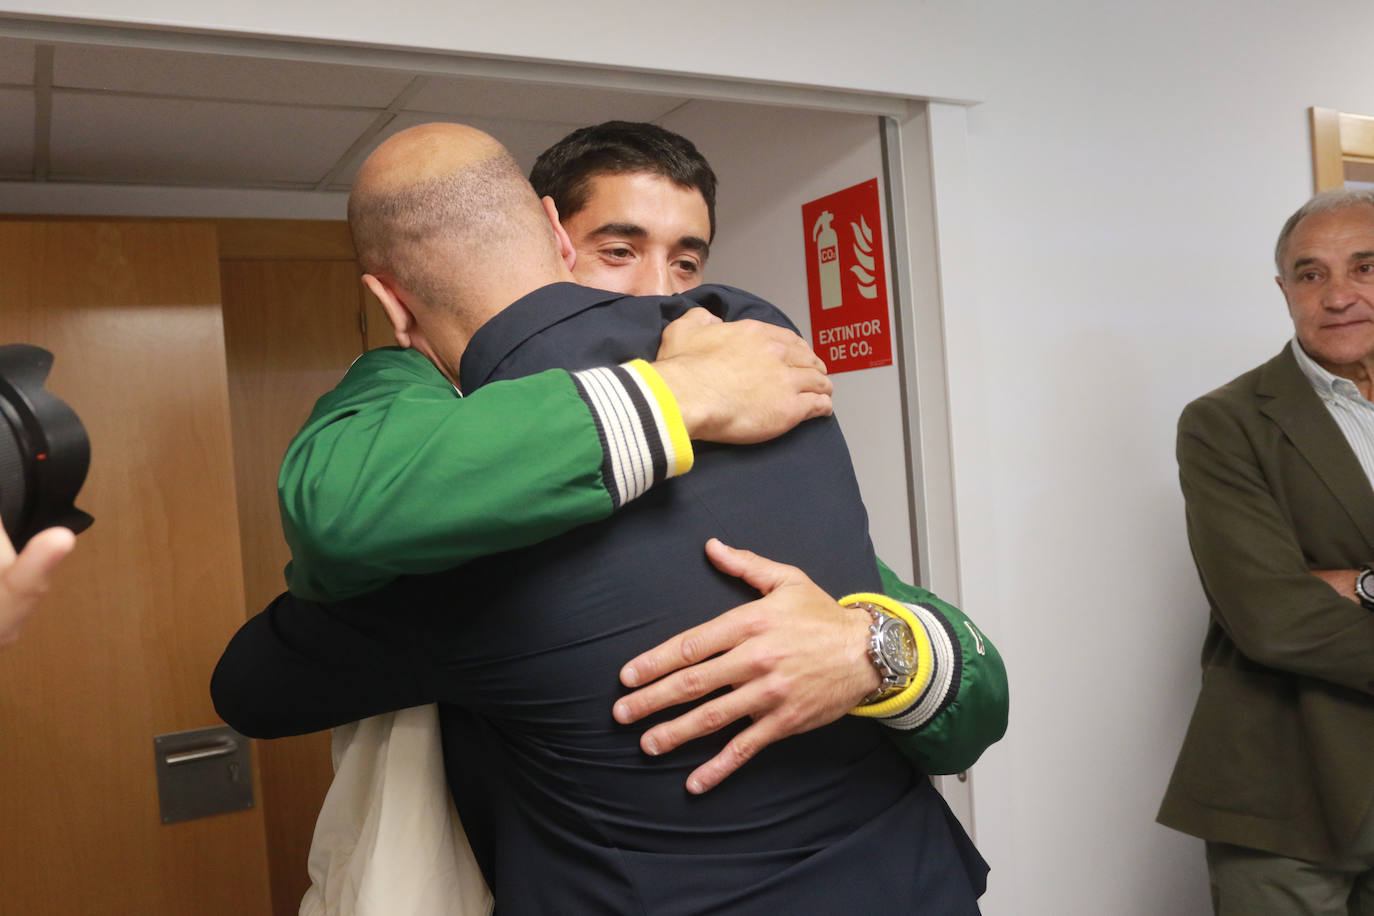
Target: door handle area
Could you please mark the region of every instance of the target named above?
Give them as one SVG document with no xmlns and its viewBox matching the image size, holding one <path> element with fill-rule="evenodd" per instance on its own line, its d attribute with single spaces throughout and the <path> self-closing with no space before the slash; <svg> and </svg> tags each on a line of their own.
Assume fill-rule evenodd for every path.
<svg viewBox="0 0 1374 916">
<path fill-rule="evenodd" d="M 213 815 L 241 811 L 254 807 L 253 780 L 249 740 L 226 725 L 154 736 L 154 763 L 157 780 L 160 815 L 165 825 Z"/>
<path fill-rule="evenodd" d="M 191 748 L 165 755 L 164 761 L 170 767 L 202 760 L 228 756 L 234 754 L 239 748 L 238 743 L 231 739 L 224 739 L 201 747 Z"/>
</svg>

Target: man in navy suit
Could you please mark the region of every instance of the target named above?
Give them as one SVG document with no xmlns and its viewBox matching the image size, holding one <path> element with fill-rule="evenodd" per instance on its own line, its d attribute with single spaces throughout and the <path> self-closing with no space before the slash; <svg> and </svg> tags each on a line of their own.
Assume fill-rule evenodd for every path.
<svg viewBox="0 0 1374 916">
<path fill-rule="evenodd" d="M 829 593 L 877 591 L 881 585 L 848 455 L 834 420 L 827 417 L 760 446 L 701 450 L 691 475 L 639 498 L 612 517 L 532 547 L 478 560 L 450 572 L 402 578 L 376 595 L 255 617 L 232 643 L 217 675 L 216 703 L 243 729 L 265 732 L 259 712 L 278 704 L 317 710 L 317 728 L 416 703 L 439 701 L 442 718 L 451 789 L 501 911 L 641 913 L 903 911 L 974 913 L 987 869 L 927 780 L 916 774 L 876 724 L 851 717 L 767 748 L 722 787 L 701 796 L 683 791 L 686 774 L 718 752 L 733 730 L 653 758 L 640 753 L 637 729 L 617 724 L 609 712 L 620 691 L 616 672 L 623 658 L 752 597 L 748 587 L 713 570 L 699 551 L 717 533 L 801 567 Z M 464 391 L 551 367 L 581 370 L 654 355 L 663 326 L 695 304 L 722 318 L 786 323 L 777 310 L 741 291 L 709 286 L 672 299 L 636 299 L 574 285 L 561 256 L 567 244 L 499 144 L 477 131 L 445 124 L 393 140 L 361 184 L 402 221 L 407 204 L 448 207 L 441 239 L 425 238 L 407 266 L 421 282 L 399 279 L 384 305 L 414 353 L 387 369 L 438 389 L 453 383 Z"/>
</svg>

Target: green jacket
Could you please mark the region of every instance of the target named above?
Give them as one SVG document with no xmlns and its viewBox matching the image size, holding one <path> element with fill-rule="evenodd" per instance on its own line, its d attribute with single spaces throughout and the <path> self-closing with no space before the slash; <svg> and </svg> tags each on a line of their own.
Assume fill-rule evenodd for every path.
<svg viewBox="0 0 1374 916">
<path fill-rule="evenodd" d="M 1330 862 L 1348 847 L 1374 800 L 1374 615 L 1310 574 L 1309 569 L 1354 569 L 1374 560 L 1374 489 L 1340 430 L 1300 370 L 1289 348 L 1277 357 L 1186 406 L 1179 422 L 1177 453 L 1190 545 L 1212 611 L 1203 649 L 1203 677 L 1200 695 L 1159 815 L 1160 823 L 1200 837 L 1312 861 Z"/>
<path fill-rule="evenodd" d="M 644 362 L 574 373 L 552 370 L 517 380 L 492 383 L 464 398 L 418 351 L 387 348 L 364 353 L 336 388 L 322 397 L 285 455 L 278 483 L 282 520 L 293 557 L 286 574 L 292 593 L 315 600 L 333 600 L 373 591 L 400 575 L 434 572 L 486 555 L 538 543 L 583 524 L 602 519 L 652 486 L 691 468 L 691 449 L 670 394 Z M 960 611 L 925 590 L 906 585 L 879 562 L 886 594 L 919 610 L 935 656 L 937 677 L 905 710 L 884 719 L 904 753 L 928 774 L 966 770 L 1005 731 L 1008 699 L 1005 669 L 997 650 Z M 660 472 L 646 457 L 657 449 L 667 453 Z M 633 400 L 643 411 L 622 409 Z"/>
</svg>

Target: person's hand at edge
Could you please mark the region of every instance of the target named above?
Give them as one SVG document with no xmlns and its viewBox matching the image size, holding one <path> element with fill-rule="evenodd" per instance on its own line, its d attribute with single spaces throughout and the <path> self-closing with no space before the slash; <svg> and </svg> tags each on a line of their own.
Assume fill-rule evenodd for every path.
<svg viewBox="0 0 1374 916">
<path fill-rule="evenodd" d="M 697 699 L 726 686 L 735 688 L 644 732 L 640 747 L 650 755 L 662 754 L 747 716 L 754 722 L 732 738 L 722 751 L 690 774 L 686 788 L 695 795 L 710 790 L 772 742 L 837 720 L 858 704 L 879 685 L 878 673 L 868 657 L 870 616 L 862 609 L 841 607 L 800 570 L 723 544 L 713 537 L 705 549 L 715 567 L 756 587 L 764 596 L 676 636 L 631 660 L 621 671 L 621 682 L 636 690 L 617 701 L 612 714 L 622 724 L 630 724 L 660 710 Z"/>
<path fill-rule="evenodd" d="M 0 648 L 16 640 L 25 622 L 48 589 L 54 568 L 74 549 L 75 535 L 69 529 L 58 527 L 44 530 L 30 539 L 22 552 L 17 555 L 7 534 L 0 527 Z"/>
</svg>

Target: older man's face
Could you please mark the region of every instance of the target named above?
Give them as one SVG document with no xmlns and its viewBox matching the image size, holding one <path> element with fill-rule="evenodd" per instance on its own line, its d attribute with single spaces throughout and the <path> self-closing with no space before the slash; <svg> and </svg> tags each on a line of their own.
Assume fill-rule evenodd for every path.
<svg viewBox="0 0 1374 916">
<path fill-rule="evenodd" d="M 587 203 L 580 211 L 560 220 L 577 254 L 572 274 L 581 284 L 633 295 L 671 295 L 699 286 L 709 251 L 710 224 L 707 206 L 699 191 L 682 187 L 659 175 L 641 172 L 595 176 L 590 180 Z"/>
<path fill-rule="evenodd" d="M 1299 342 L 1311 357 L 1333 374 L 1354 378 L 1359 363 L 1374 356 L 1374 207 L 1358 206 L 1308 216 L 1296 226 L 1282 255 L 1283 276 L 1276 278 L 1286 298 Z"/>
</svg>

